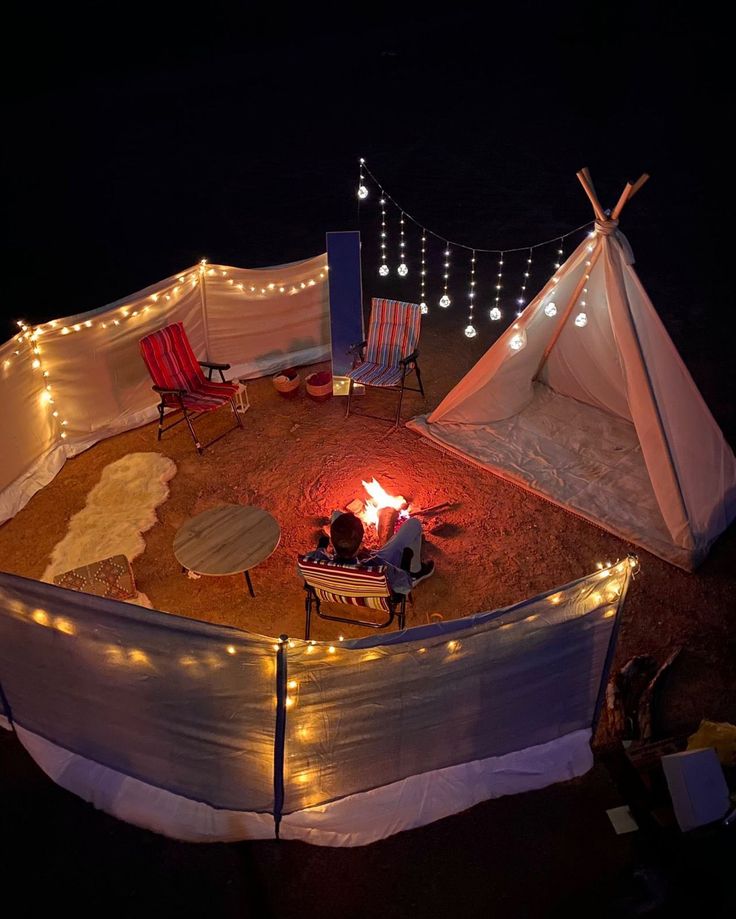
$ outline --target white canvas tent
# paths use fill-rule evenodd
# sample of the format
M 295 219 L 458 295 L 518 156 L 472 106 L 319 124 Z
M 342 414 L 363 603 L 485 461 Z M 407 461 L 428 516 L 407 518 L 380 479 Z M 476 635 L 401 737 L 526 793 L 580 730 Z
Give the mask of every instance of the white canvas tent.
M 713 541 L 736 517 L 736 460 L 664 328 L 634 269 L 632 251 L 617 225 L 622 208 L 648 178 L 628 183 L 610 217 L 600 206 L 587 169 L 578 174 L 595 210 L 595 229 L 499 339 L 431 414 L 414 419 L 408 426 L 465 459 L 546 498 L 688 571 L 701 563 Z
M 156 415 L 157 396 L 151 388 L 151 379 L 139 351 L 139 339 L 172 322 L 182 321 L 197 358 L 231 363 L 230 378 L 259 377 L 293 365 L 310 364 L 327 358 L 330 348 L 329 309 L 326 254 L 294 263 L 253 270 L 201 263 L 100 309 L 30 327 L 21 323 L 17 336 L 0 346 L 0 401 L 3 417 L 3 444 L 0 453 L 0 523 L 16 514 L 38 490 L 50 482 L 67 460 L 100 440 L 151 421 Z

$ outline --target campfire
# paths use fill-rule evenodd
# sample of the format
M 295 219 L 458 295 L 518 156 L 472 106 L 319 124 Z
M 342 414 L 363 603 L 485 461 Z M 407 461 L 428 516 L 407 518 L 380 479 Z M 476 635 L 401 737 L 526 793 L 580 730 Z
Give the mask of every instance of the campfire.
M 347 510 L 351 511 L 362 520 L 366 529 L 366 537 L 369 542 L 376 541 L 380 544 L 385 543 L 393 534 L 398 524 L 410 516 L 411 507 L 402 495 L 395 496 L 388 493 L 374 477 L 370 482 L 363 480 L 362 484 L 368 495 L 367 499 L 356 498 L 347 505 Z

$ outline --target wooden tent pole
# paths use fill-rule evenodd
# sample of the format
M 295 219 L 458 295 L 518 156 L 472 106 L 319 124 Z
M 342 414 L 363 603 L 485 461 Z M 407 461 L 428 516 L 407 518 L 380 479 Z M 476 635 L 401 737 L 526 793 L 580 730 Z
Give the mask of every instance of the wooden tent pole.
M 578 282 L 559 322 L 556 330 L 552 338 L 545 349 L 533 379 L 537 379 L 552 350 L 557 342 L 574 307 L 593 270 L 602 250 L 602 241 L 598 239 L 597 245 L 589 260 L 591 262 L 590 266 L 584 266 L 584 270 Z
M 612 219 L 616 220 L 618 219 L 625 204 L 632 199 L 636 193 L 646 182 L 650 177 L 648 173 L 643 173 L 638 180 L 634 183 L 627 182 L 623 192 L 611 215 Z
M 622 192 L 620 197 L 611 214 L 611 220 L 617 220 L 620 213 L 630 196 L 633 185 L 629 182 L 627 182 Z
M 627 200 L 631 200 L 633 197 L 649 179 L 650 175 L 644 172 L 640 177 L 634 184 L 632 188 L 631 192 Z
M 597 198 L 591 182 L 588 177 L 587 167 L 576 174 L 588 197 L 593 207 L 597 219 L 602 222 L 606 219 L 605 214 Z

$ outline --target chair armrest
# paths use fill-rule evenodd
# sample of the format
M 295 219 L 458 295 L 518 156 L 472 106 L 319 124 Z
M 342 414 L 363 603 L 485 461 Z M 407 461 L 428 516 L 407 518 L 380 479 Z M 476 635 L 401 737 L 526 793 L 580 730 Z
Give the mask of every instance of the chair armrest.
M 399 364 L 405 366 L 417 360 L 419 353 L 418 349 L 415 349 L 412 353 L 405 357 L 399 360 Z
M 183 389 L 161 387 L 153 385 L 152 388 L 154 391 L 160 394 L 172 394 L 180 396 L 183 396 L 187 394 L 187 390 Z
M 231 366 L 229 363 L 221 363 L 206 361 L 198 361 L 201 367 L 207 368 L 208 372 L 207 377 L 208 381 L 212 381 L 212 375 L 215 370 L 219 372 L 222 382 L 226 382 L 223 370 L 229 370 Z

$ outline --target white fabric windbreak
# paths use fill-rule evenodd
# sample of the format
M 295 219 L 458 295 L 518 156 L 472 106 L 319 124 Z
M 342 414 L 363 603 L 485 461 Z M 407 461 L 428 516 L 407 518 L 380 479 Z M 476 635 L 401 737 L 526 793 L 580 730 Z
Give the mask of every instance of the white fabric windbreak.
M 592 763 L 589 745 L 615 643 L 616 625 L 631 580 L 632 566 L 628 560 L 503 610 L 337 644 L 272 639 L 76 592 L 0 572 L 0 711 L 36 762 L 59 784 L 119 818 L 183 840 L 214 841 L 270 837 L 280 828 L 284 836 L 324 845 L 360 845 L 459 811 L 488 798 L 541 787 L 585 772 Z
M 216 266 L 196 266 L 98 310 L 26 328 L 0 348 L 0 385 L 5 435 L 0 461 L 0 523 L 14 515 L 33 495 L 56 475 L 67 457 L 78 454 L 103 438 L 146 423 L 156 417 L 157 396 L 139 350 L 139 339 L 173 322 L 182 321 L 197 357 L 231 364 L 230 377 L 254 378 L 293 365 L 320 361 L 329 355 L 329 314 L 326 255 L 269 269 L 248 270 Z
M 457 454 L 567 508 L 689 571 L 702 561 L 714 540 L 736 518 L 736 460 L 649 300 L 633 268 L 630 247 L 612 226 L 598 227 L 595 241 L 585 240 L 557 274 L 432 413 L 412 420 L 408 426 Z

